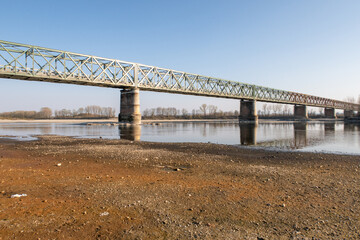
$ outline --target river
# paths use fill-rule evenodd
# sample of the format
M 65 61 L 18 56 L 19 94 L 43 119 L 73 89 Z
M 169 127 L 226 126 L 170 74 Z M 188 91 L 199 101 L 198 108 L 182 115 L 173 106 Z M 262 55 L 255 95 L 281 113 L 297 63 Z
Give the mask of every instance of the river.
M 51 134 L 85 138 L 99 138 L 122 139 L 161 142 L 206 142 L 221 144 L 239 145 L 255 148 L 263 148 L 278 151 L 293 151 L 324 152 L 344 154 L 353 154 L 360 155 L 360 123 L 352 124 L 347 124 L 338 120 L 337 122 L 309 122 L 305 123 L 281 122 L 261 122 L 257 124 L 240 124 L 236 122 L 190 122 L 174 123 L 144 124 L 140 126 L 119 126 L 115 124 L 96 124 L 92 125 L 68 123 L 0 123 L 0 136 L 22 140 L 31 140 L 36 138 L 35 135 L 44 135 Z

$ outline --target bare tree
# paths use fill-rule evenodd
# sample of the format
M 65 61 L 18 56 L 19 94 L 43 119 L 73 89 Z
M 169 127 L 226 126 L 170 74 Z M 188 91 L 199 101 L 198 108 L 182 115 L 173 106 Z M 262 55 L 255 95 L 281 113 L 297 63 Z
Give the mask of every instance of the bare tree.
M 44 119 L 50 119 L 52 116 L 52 111 L 51 109 L 47 107 L 43 107 L 38 114 L 38 117 Z
M 318 111 L 319 115 L 323 115 L 324 113 L 324 109 L 322 108 L 318 108 Z
M 290 107 L 288 105 L 284 105 L 283 109 L 284 115 L 290 115 Z
M 206 104 L 202 104 L 200 107 L 200 111 L 202 112 L 205 117 L 207 113 L 207 105 Z
M 263 114 L 266 115 L 267 115 L 268 107 L 268 106 L 266 103 L 262 105 Z
M 218 107 L 213 105 L 209 105 L 208 108 L 210 116 L 211 115 L 216 116 L 216 114 Z
M 355 98 L 351 96 L 347 96 L 344 100 L 344 101 L 352 103 L 355 103 L 356 102 Z
M 147 109 L 146 108 L 143 112 L 143 116 L 146 117 L 150 116 L 149 115 L 149 110 Z
M 273 110 L 275 114 L 276 115 L 281 112 L 282 106 L 281 104 L 277 104 L 273 105 Z
M 157 111 L 153 108 L 151 109 L 150 110 L 150 115 L 152 118 L 155 114 L 155 111 Z
M 183 117 L 186 117 L 188 114 L 188 110 L 184 108 L 181 110 L 181 112 Z
M 156 115 L 158 116 L 162 116 L 163 114 L 163 108 L 159 107 L 157 107 L 156 110 Z

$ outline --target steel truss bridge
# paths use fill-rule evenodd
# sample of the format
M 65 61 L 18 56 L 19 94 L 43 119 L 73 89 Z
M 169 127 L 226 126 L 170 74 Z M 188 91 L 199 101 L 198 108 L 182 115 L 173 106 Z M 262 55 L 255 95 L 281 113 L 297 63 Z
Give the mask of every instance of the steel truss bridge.
M 117 88 L 137 88 L 141 90 L 185 94 L 218 97 L 225 98 L 255 100 L 266 102 L 280 103 L 311 106 L 358 111 L 360 111 L 360 105 L 352 103 L 325 98 L 293 92 L 281 90 L 205 76 L 135 63 L 57 50 L 35 46 L 4 41 L 0 41 L 0 78 L 5 78 L 36 81 L 54 82 Z

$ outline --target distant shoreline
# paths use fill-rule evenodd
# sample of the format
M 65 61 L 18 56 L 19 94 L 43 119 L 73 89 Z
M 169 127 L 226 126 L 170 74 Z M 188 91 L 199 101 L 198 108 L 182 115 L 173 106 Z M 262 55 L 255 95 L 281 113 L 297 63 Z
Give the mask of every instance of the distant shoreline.
M 15 120 L 9 119 L 0 119 L 0 123 L 77 123 L 96 122 L 108 122 L 110 123 L 117 122 L 117 118 L 113 118 L 109 119 L 13 119 Z
M 110 119 L 13 119 L 15 120 L 7 119 L 0 119 L 0 123 L 105 123 L 103 124 L 112 123 L 118 123 L 118 118 L 112 118 Z M 236 119 L 155 119 L 148 119 L 146 120 L 142 120 L 142 124 L 161 123 L 180 123 L 185 122 L 189 123 L 193 122 L 200 123 L 236 123 L 239 121 Z M 258 122 L 261 123 L 275 123 L 288 122 L 286 123 L 295 122 L 327 122 L 344 121 L 341 119 L 310 119 L 306 120 L 282 119 L 259 119 Z M 247 121 L 242 122 L 246 123 Z

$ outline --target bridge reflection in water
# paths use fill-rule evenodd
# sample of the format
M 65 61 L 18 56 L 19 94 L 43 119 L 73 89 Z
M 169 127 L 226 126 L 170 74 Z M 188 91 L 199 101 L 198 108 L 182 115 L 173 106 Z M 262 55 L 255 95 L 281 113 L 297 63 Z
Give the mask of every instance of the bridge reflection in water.
M 125 125 L 119 125 L 118 130 L 119 128 L 119 133 L 120 139 L 123 139 L 133 141 L 140 141 L 141 137 L 141 125 L 133 125 L 133 124 L 129 126 Z
M 294 143 L 293 147 L 297 149 L 298 148 L 302 148 L 306 146 L 307 146 L 307 124 L 305 123 L 294 123 Z
M 251 146 L 288 150 L 312 149 L 315 151 L 321 150 L 328 151 L 345 151 L 358 153 L 358 146 L 360 146 L 360 123 L 342 123 L 334 121 L 332 122 L 273 122 L 251 123 L 224 122 L 220 123 L 203 122 L 199 123 L 190 122 L 176 123 L 168 123 L 137 125 L 125 125 L 118 126 L 118 136 L 122 139 L 133 141 L 138 141 L 142 140 L 146 141 L 163 142 L 205 142 Z
M 234 121 L 228 122 L 188 122 L 176 123 L 172 122 L 155 124 L 133 125 L 120 125 L 108 123 L 102 124 L 90 124 L 46 123 L 0 123 L 0 138 L 5 137 L 14 138 L 22 140 L 29 140 L 36 139 L 36 135 L 48 135 L 50 134 L 83 138 L 108 138 L 112 139 L 117 138 L 126 139 L 130 141 L 137 141 L 141 140 L 155 142 L 207 142 L 223 144 L 256 146 L 287 150 L 306 149 L 312 151 L 317 151 L 340 152 L 360 155 L 360 123 L 345 123 L 337 121 L 327 122 L 323 122 L 319 121 L 315 122 L 261 122 L 257 124 L 245 124 Z
M 318 131 L 316 136 L 308 136 L 309 131 L 308 127 L 312 125 L 305 122 L 296 122 L 294 123 L 278 123 L 280 131 L 289 131 L 293 128 L 292 133 L 293 131 L 292 137 L 288 136 L 284 136 L 283 138 L 274 139 L 270 140 L 268 139 L 264 141 L 257 141 L 258 124 L 240 124 L 240 144 L 242 145 L 255 146 L 253 145 L 268 147 L 299 149 L 312 145 L 316 145 L 316 138 L 322 138 L 322 136 L 329 137 L 335 137 L 335 122 L 329 122 L 323 123 L 324 129 L 324 135 L 319 135 Z M 357 124 L 344 124 L 344 131 L 355 131 Z M 259 135 L 264 134 L 265 136 L 268 132 L 264 131 Z M 290 129 L 285 129 L 285 124 L 288 128 Z M 275 125 L 272 123 L 273 127 Z
M 257 144 L 256 139 L 258 124 L 256 123 L 249 123 L 247 124 L 240 124 L 240 144 L 243 145 L 255 145 Z
M 324 123 L 325 138 L 326 137 L 331 137 L 335 136 L 335 123 L 329 122 L 331 123 Z

